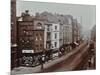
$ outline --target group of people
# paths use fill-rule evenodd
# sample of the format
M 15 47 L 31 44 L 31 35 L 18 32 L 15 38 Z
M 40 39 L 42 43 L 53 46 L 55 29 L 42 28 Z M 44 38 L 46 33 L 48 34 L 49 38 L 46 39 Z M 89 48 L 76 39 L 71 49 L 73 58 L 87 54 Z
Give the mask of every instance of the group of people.
M 94 41 L 91 40 L 89 43 L 89 55 L 88 66 L 89 68 L 93 66 L 93 62 L 95 65 L 94 61 L 95 63 L 95 58 L 93 58 L 95 55 L 95 50 Z

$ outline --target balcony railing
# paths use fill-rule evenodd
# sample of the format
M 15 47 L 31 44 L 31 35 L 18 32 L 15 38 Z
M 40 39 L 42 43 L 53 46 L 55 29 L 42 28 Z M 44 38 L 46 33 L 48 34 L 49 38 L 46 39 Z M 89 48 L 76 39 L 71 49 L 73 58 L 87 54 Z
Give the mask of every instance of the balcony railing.
M 53 30 L 51 28 L 47 28 L 47 31 L 50 32 Z

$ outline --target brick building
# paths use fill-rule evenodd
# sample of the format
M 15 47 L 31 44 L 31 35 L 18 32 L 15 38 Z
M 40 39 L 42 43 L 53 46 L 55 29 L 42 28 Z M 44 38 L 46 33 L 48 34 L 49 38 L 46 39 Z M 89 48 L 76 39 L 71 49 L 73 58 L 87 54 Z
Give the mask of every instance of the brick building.
M 44 50 L 44 20 L 38 18 L 34 18 L 33 20 L 34 26 L 34 36 L 33 34 L 34 38 L 34 48 L 35 52 L 40 52 Z
M 30 16 L 29 12 L 27 9 L 26 11 L 22 13 L 21 17 L 18 17 L 18 22 L 17 20 L 18 26 L 18 30 L 17 28 L 18 32 L 18 39 L 17 37 L 18 41 L 18 51 L 19 57 L 18 57 L 20 61 L 19 62 L 20 65 L 27 64 L 25 63 L 27 60 L 27 58 L 33 57 L 34 57 L 34 53 L 43 52 L 44 48 L 44 20 L 42 20 L 36 17 Z M 23 58 L 26 58 L 26 59 L 23 63 Z M 28 64 L 31 62 L 27 62 Z
M 22 65 L 23 64 L 22 60 L 22 56 L 23 58 L 25 56 L 26 58 L 27 54 L 32 53 L 34 53 L 34 38 L 33 33 L 34 35 L 33 30 L 34 27 L 33 22 L 33 17 L 29 15 L 31 14 L 28 13 L 28 10 L 27 10 L 21 14 L 21 17 L 17 17 L 18 20 L 17 21 L 18 29 L 17 27 L 18 33 L 18 39 L 17 37 L 18 43 L 18 51 L 19 57 L 18 55 L 19 61 L 19 65 Z

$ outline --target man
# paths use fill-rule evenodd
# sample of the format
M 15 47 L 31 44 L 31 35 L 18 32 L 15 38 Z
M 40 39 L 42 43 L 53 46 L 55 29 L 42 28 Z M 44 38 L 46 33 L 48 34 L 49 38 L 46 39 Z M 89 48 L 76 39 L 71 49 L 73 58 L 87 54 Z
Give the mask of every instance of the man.
M 94 49 L 94 44 L 92 40 L 90 42 L 89 48 L 90 50 Z

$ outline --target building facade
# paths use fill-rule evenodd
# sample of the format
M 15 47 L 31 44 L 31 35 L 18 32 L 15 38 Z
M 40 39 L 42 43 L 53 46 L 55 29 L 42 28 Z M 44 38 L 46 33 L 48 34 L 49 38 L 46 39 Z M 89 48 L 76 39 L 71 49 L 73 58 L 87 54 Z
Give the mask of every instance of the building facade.
M 95 41 L 96 43 L 96 25 L 92 28 L 91 33 L 91 40 Z
M 63 36 L 64 38 L 63 30 L 64 32 L 63 28 L 64 30 L 64 27 L 62 23 L 59 23 L 60 25 L 59 29 L 60 27 L 59 32 L 59 46 L 61 47 L 64 43 Z
M 54 14 L 46 12 L 43 12 L 41 16 L 48 18 L 47 19 L 47 23 L 48 22 L 45 26 L 45 36 L 43 37 L 47 38 L 44 40 L 48 42 L 44 44 L 48 46 L 46 47 L 45 45 L 45 48 L 50 48 L 53 49 L 51 48 L 55 49 L 56 47 L 56 41 L 57 43 L 57 48 L 58 48 L 63 45 L 65 44 L 69 44 L 72 43 L 72 32 L 73 34 L 72 29 L 72 25 L 73 17 L 70 15 L 64 15 Z M 55 31 L 55 28 L 57 28 L 59 29 Z M 57 39 L 56 37 L 57 35 Z M 54 43 L 55 41 L 55 45 Z
M 45 48 L 48 49 L 58 49 L 60 45 L 59 44 L 59 40 L 60 40 L 59 36 L 60 32 L 59 34 L 60 30 L 60 25 L 59 24 L 51 23 L 47 23 L 49 24 L 45 24 L 45 40 L 46 38 L 45 43 Z
M 40 52 L 44 51 L 44 20 L 37 18 L 33 20 L 34 26 L 34 36 L 33 34 L 34 38 L 34 48 L 35 52 Z
M 62 43 L 67 44 L 71 44 L 72 42 L 72 21 L 73 17 L 69 15 L 65 16 L 66 18 L 65 17 L 65 22 L 63 26 L 63 40 L 64 42 Z M 66 21 L 67 21 L 67 22 L 66 23 Z
M 77 20 L 78 19 L 73 19 L 73 42 L 77 42 L 80 38 L 80 29 L 79 25 L 80 25 Z
M 22 13 L 20 17 L 18 19 L 17 23 L 18 29 L 17 27 L 18 33 L 18 38 L 17 36 L 18 44 L 18 55 L 19 63 L 18 61 L 19 65 L 21 65 L 26 64 L 27 59 L 26 58 L 30 57 L 30 54 L 34 53 L 34 35 L 33 37 L 34 31 L 33 32 L 34 27 L 32 15 L 31 17 L 29 14 L 27 9 L 26 11 Z M 25 58 L 26 60 L 22 59 Z
M 30 60 L 33 59 L 35 54 L 38 53 L 43 52 L 44 50 L 44 20 L 42 19 L 40 19 L 36 17 L 34 17 L 30 15 L 28 10 L 24 11 L 26 12 L 23 12 L 21 16 L 19 17 L 17 22 L 18 26 L 17 31 L 18 29 L 18 38 L 17 36 L 18 44 L 18 50 L 19 58 L 18 56 L 19 60 L 19 64 L 22 65 L 28 65 L 26 64 L 30 65 L 31 63 L 31 66 L 33 62 L 31 61 L 30 63 Z M 29 62 L 27 62 L 28 60 Z

